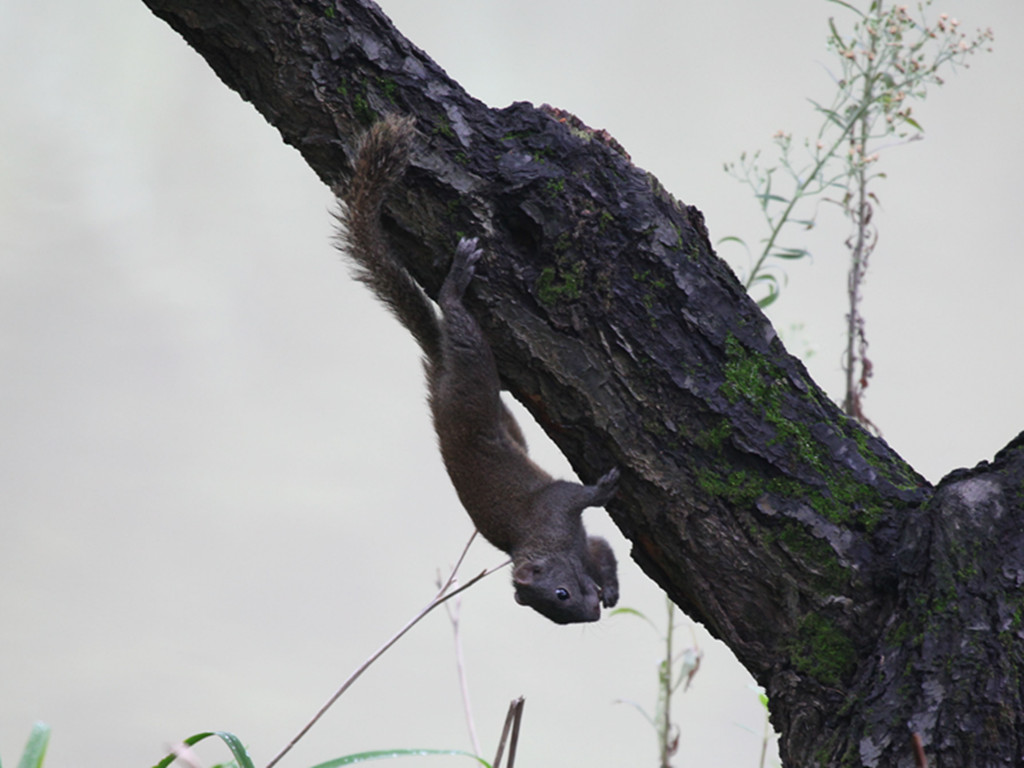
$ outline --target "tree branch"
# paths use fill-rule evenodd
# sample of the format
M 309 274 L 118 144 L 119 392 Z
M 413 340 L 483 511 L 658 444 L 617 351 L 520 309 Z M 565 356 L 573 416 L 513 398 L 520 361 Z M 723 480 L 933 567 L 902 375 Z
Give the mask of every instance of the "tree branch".
M 344 188 L 357 138 L 373 121 L 392 111 L 415 116 L 419 135 L 409 170 L 386 205 L 385 226 L 393 246 L 431 295 L 438 288 L 459 235 L 482 236 L 488 251 L 467 301 L 487 332 L 507 388 L 525 404 L 588 483 L 614 464 L 622 469 L 621 491 L 608 512 L 633 544 L 632 556 L 681 608 L 727 643 L 768 692 L 785 759 L 803 764 L 814 755 L 854 755 L 871 725 L 850 702 L 880 695 L 873 686 L 898 686 L 898 679 L 877 680 L 874 661 L 902 599 L 897 553 L 908 544 L 907 520 L 928 520 L 933 489 L 883 442 L 846 417 L 812 381 L 802 363 L 787 354 L 769 323 L 710 245 L 701 212 L 670 197 L 653 176 L 634 166 L 614 140 L 561 111 L 518 103 L 497 111 L 470 97 L 367 0 L 253 0 L 211 3 L 200 0 L 144 0 L 206 59 L 222 79 L 257 108 L 329 186 Z M 910 758 L 907 732 L 879 752 Z

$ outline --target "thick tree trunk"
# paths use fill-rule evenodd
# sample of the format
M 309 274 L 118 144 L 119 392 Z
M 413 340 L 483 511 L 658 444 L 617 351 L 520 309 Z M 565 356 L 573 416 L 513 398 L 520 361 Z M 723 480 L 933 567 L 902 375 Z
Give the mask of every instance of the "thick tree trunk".
M 682 609 L 727 643 L 767 690 L 786 766 L 915 766 L 914 740 L 919 740 L 932 766 L 1020 765 L 1024 760 L 1024 523 L 1024 435 L 1009 445 L 992 464 L 953 474 L 933 489 L 887 446 L 845 417 L 783 348 L 770 325 L 711 248 L 700 211 L 673 200 L 651 175 L 633 166 L 617 142 L 557 110 L 520 103 L 495 111 L 470 97 L 421 51 L 404 39 L 370 0 L 145 0 L 150 8 L 184 36 L 227 84 L 251 102 L 329 185 L 344 186 L 356 137 L 379 116 L 393 111 L 415 116 L 420 135 L 411 167 L 386 208 L 387 232 L 415 275 L 431 292 L 437 289 L 459 235 L 479 235 L 488 248 L 469 302 L 490 336 L 506 386 L 530 409 L 588 482 L 613 463 L 623 469 L 621 492 L 608 511 L 633 544 L 633 557 Z

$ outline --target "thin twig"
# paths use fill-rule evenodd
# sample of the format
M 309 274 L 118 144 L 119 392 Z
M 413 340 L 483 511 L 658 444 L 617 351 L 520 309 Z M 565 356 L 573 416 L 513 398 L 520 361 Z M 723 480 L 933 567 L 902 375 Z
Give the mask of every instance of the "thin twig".
M 473 716 L 460 630 L 461 598 L 445 604 L 446 610 L 452 626 L 456 660 L 457 671 L 466 722 L 474 753 L 478 755 L 482 754 Z M 440 577 L 438 581 L 440 587 Z
M 511 702 L 506 716 L 493 765 L 493 768 L 501 768 L 501 763 L 506 743 L 509 743 L 509 761 L 508 768 L 513 768 L 514 759 L 522 711 L 525 699 L 521 696 Z M 512 732 L 511 743 L 509 739 L 510 728 Z
M 514 768 L 515 759 L 522 715 L 524 704 L 524 698 L 520 697 L 513 703 L 514 715 L 514 719 L 511 737 L 509 747 L 509 755 L 508 768 Z
M 275 757 L 267 764 L 266 768 L 272 768 L 312 727 L 354 682 L 379 658 L 414 626 L 435 608 L 454 596 L 459 594 L 490 574 L 505 567 L 510 561 L 506 561 L 497 566 L 484 570 L 462 585 L 452 589 L 458 569 L 461 565 L 470 546 L 476 535 L 474 531 L 447 580 L 433 599 L 376 651 L 367 658 L 342 684 L 338 689 Z
M 493 768 L 501 768 L 501 761 L 503 756 L 505 745 L 507 741 L 513 714 L 514 700 L 509 709 L 505 720 L 494 760 L 492 764 Z

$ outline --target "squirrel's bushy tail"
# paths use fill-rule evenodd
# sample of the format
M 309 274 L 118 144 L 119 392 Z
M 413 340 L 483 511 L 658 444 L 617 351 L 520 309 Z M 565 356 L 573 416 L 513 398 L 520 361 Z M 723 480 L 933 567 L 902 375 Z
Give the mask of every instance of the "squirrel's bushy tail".
M 373 126 L 364 136 L 356 157 L 353 175 L 348 188 L 338 195 L 343 204 L 336 217 L 341 225 L 334 239 L 337 245 L 354 263 L 353 276 L 370 287 L 375 294 L 415 337 L 429 361 L 438 361 L 440 354 L 440 333 L 437 315 L 429 299 L 403 266 L 396 260 L 386 243 L 380 221 L 382 203 L 388 191 L 405 170 L 414 133 L 413 122 L 410 118 L 388 116 Z

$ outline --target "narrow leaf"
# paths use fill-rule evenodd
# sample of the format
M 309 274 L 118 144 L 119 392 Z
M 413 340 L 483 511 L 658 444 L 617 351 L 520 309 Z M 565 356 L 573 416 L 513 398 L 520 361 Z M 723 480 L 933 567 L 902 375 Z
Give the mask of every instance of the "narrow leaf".
M 41 722 L 35 722 L 21 757 L 18 764 L 18 768 L 41 768 L 47 748 L 51 730 L 49 726 Z
M 661 631 L 655 623 L 648 617 L 637 609 L 626 607 L 621 607 L 615 609 L 609 613 L 610 616 L 620 614 L 634 616 L 643 620 L 660 636 Z
M 719 239 L 716 243 L 717 246 L 725 242 L 735 242 L 740 244 L 746 247 L 746 244 L 744 240 L 737 236 L 729 236 L 725 236 Z
M 765 275 L 763 282 L 767 283 L 768 294 L 757 301 L 758 306 L 763 309 L 767 307 L 776 301 L 780 294 L 780 288 L 777 279 L 772 275 Z M 761 277 L 757 281 L 762 282 Z
M 760 272 L 750 278 L 749 285 L 752 286 L 755 284 L 764 282 L 776 285 L 778 284 L 778 279 L 774 274 L 766 272 Z
M 654 720 L 639 703 L 631 700 L 617 699 L 612 703 L 625 704 L 633 707 L 652 727 L 657 728 L 657 726 Z
M 468 752 L 457 750 L 427 749 L 401 749 L 399 750 L 385 750 L 364 752 L 341 757 L 318 764 L 313 768 L 335 768 L 374 760 L 389 759 L 411 756 L 426 756 L 435 755 L 462 756 L 470 758 L 487 768 L 491 768 L 489 763 L 476 755 Z
M 229 732 L 215 732 L 215 735 L 222 739 L 232 753 L 236 761 L 239 768 L 254 768 L 251 758 L 250 758 L 244 745 L 235 735 Z
M 780 249 L 772 252 L 772 256 L 780 259 L 793 260 L 800 259 L 810 255 L 806 249 Z
M 835 25 L 833 18 L 829 17 L 828 23 L 831 33 L 833 39 L 842 46 L 842 38 L 839 33 Z
M 239 768 L 255 768 L 244 746 L 238 738 L 231 732 L 205 732 L 193 735 L 183 740 L 182 745 L 190 747 L 211 736 L 217 736 L 226 744 L 234 756 Z M 167 768 L 177 757 L 177 753 L 171 752 L 159 762 L 153 768 Z
M 649 622 L 650 620 L 640 611 L 636 609 L 628 607 L 622 607 L 612 610 L 608 615 L 634 615 Z
M 812 99 L 808 99 L 815 109 L 826 116 L 828 120 L 844 130 L 846 129 L 846 125 L 835 111 L 822 106 Z
M 867 18 L 866 14 L 865 14 L 857 8 L 849 3 L 842 0 L 826 0 L 828 1 L 845 7 L 853 11 L 863 18 Z M 830 20 L 830 26 L 832 23 L 830 18 Z

